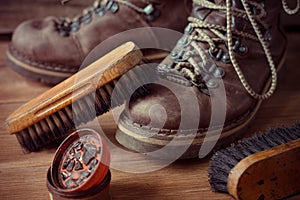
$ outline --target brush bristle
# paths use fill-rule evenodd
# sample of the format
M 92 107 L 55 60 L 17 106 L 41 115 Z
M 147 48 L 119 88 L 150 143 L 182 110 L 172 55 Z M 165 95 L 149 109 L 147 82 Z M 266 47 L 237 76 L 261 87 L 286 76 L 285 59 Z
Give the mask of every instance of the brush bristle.
M 97 116 L 99 116 L 109 111 L 111 107 L 115 107 L 124 103 L 125 100 L 129 100 L 129 98 L 135 98 L 144 94 L 147 93 L 147 88 L 146 84 L 152 81 L 153 76 L 148 76 L 150 71 L 153 73 L 151 68 L 135 67 L 118 80 L 114 80 L 99 88 L 93 93 L 88 94 L 82 98 L 76 101 L 55 113 L 45 118 L 33 125 L 17 133 L 16 134 L 18 140 L 24 151 L 25 152 L 32 152 L 41 150 L 44 147 L 54 142 L 62 139 L 74 131 L 77 126 L 84 124 L 92 120 Z M 111 98 L 113 94 L 113 98 Z
M 209 164 L 208 174 L 209 180 L 212 190 L 220 192 L 224 192 L 228 193 L 227 186 L 227 182 L 228 176 L 232 168 L 239 162 L 246 157 L 255 153 L 270 149 L 276 146 L 287 143 L 288 142 L 300 138 L 300 124 L 296 124 L 291 127 L 281 127 L 267 130 L 265 133 L 261 133 L 250 138 L 243 139 L 236 144 L 232 144 L 231 146 L 224 149 L 219 150 L 213 155 Z

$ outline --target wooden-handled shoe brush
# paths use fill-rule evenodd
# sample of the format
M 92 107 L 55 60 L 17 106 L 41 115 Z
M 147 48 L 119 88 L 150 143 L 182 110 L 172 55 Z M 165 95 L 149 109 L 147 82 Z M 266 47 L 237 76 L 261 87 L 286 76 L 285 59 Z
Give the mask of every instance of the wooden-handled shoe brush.
M 147 71 L 136 66 L 142 62 L 142 53 L 131 41 L 122 45 L 91 64 L 87 67 L 72 76 L 19 108 L 8 117 L 4 125 L 10 133 L 15 134 L 20 144 L 25 152 L 37 151 L 49 144 L 68 135 L 74 131 L 78 119 L 79 123 L 85 123 L 106 112 L 110 109 L 112 102 L 111 96 L 114 91 L 118 98 L 114 98 L 114 105 L 118 105 L 122 103 L 130 91 L 132 85 L 139 84 L 147 79 Z M 122 84 L 116 84 L 118 80 L 122 75 L 126 76 L 123 80 L 127 81 Z M 144 90 L 142 86 L 136 94 L 143 93 Z M 76 123 L 74 121 L 76 118 Z
M 214 191 L 230 193 L 235 199 L 256 200 L 264 200 L 281 199 L 300 192 L 300 123 L 288 128 L 283 127 L 271 129 L 264 133 L 241 141 L 239 143 L 218 151 L 212 156 L 209 167 L 209 179 L 211 187 Z

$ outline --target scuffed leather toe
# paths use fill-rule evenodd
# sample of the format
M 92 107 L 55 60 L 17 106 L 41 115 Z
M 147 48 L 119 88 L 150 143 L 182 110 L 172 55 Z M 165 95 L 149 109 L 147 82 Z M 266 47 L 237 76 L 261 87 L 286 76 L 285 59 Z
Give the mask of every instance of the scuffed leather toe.
M 63 64 L 67 66 L 73 66 L 80 65 L 77 58 L 81 56 L 81 54 L 76 43 L 75 38 L 71 37 L 62 37 L 59 33 L 56 28 L 57 18 L 53 17 L 48 17 L 42 20 L 38 19 L 26 21 L 20 24 L 15 30 L 13 35 L 12 40 L 11 46 L 20 54 L 29 59 L 34 61 L 38 58 L 38 62 L 45 62 L 49 63 L 54 62 Z M 65 52 L 68 52 L 68 57 L 65 56 Z
M 196 87 L 187 87 L 174 83 L 170 82 L 167 87 L 156 84 L 151 84 L 148 89 L 149 93 L 134 100 L 130 101 L 125 113 L 133 122 L 145 126 L 149 126 L 155 128 L 160 128 L 173 130 L 177 130 L 182 122 L 184 120 L 184 126 L 193 129 L 197 129 L 196 124 L 200 127 L 206 127 L 209 125 L 211 113 L 210 99 L 205 95 L 201 95 Z M 200 115 L 194 115 L 198 109 Z M 182 117 L 184 114 L 184 119 Z M 200 118 L 195 118 L 197 116 Z

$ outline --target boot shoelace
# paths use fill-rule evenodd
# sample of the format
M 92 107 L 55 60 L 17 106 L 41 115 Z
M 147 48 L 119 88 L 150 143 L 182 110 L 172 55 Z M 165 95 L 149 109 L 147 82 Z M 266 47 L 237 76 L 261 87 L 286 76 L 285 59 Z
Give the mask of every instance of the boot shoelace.
M 232 0 L 226 0 L 226 6 L 218 5 L 207 0 L 193 0 L 196 5 L 213 10 L 221 10 L 226 12 L 226 26 L 222 26 L 205 22 L 197 18 L 193 17 L 188 18 L 189 24 L 186 28 L 184 36 L 178 41 L 178 45 L 185 49 L 173 50 L 170 55 L 174 63 L 161 65 L 158 69 L 161 74 L 171 80 L 187 85 L 195 85 L 203 92 L 209 95 L 209 88 L 215 88 L 219 84 L 213 79 L 223 77 L 224 73 L 223 69 L 217 66 L 211 59 L 207 57 L 206 51 L 199 46 L 196 42 L 206 42 L 209 46 L 209 55 L 226 63 L 231 63 L 243 86 L 250 95 L 256 99 L 263 100 L 268 98 L 274 93 L 277 83 L 277 72 L 267 42 L 268 38 L 267 34 L 263 35 L 260 30 L 260 26 L 268 30 L 267 24 L 263 22 L 262 18 L 267 15 L 263 5 L 252 0 L 241 0 L 244 10 L 232 7 Z M 234 52 L 238 52 L 239 54 L 243 54 L 247 52 L 247 47 L 240 43 L 239 39 L 235 38 L 232 34 L 260 42 L 268 62 L 271 74 L 271 84 L 266 92 L 262 94 L 255 92 L 245 78 L 235 58 Z M 239 17 L 250 21 L 256 35 L 253 34 L 231 29 L 232 20 L 232 16 Z M 290 14 L 294 14 L 298 12 L 300 7 L 300 0 L 297 0 L 297 5 L 295 9 L 290 9 L 287 4 L 286 0 L 282 0 L 283 7 L 286 13 Z M 229 52 L 224 52 L 220 49 L 218 49 L 215 43 L 225 43 Z M 211 37 L 207 34 L 206 30 L 210 31 L 218 37 Z
M 117 12 L 119 8 L 119 4 L 125 5 L 126 6 L 134 10 L 138 13 L 145 15 L 147 20 L 150 21 L 154 21 L 160 14 L 160 10 L 155 7 L 153 3 L 149 3 L 151 2 L 144 0 L 140 0 L 146 4 L 145 8 L 141 8 L 130 2 L 126 0 L 109 0 L 105 1 L 101 0 L 95 0 L 94 5 L 83 10 L 82 14 L 81 14 L 77 16 L 72 19 L 68 18 L 60 18 L 57 26 L 58 30 L 62 36 L 69 36 L 70 32 L 75 32 L 79 30 L 82 24 L 87 24 L 91 22 L 92 20 L 93 13 L 94 13 L 99 16 L 103 16 L 107 11 L 112 11 L 110 12 L 115 13 Z M 62 3 L 63 4 L 72 0 L 63 0 Z

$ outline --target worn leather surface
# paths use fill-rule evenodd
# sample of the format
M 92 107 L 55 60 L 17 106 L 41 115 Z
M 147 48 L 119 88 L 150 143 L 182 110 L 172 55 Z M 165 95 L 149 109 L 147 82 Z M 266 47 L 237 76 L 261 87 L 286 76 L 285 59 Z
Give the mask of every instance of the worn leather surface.
M 150 93 L 135 100 L 129 101 L 128 108 L 124 112 L 133 122 L 145 126 L 156 128 L 155 126 L 161 124 L 161 120 L 166 117 L 159 115 L 165 112 L 159 112 L 151 117 L 149 114 L 152 106 L 158 104 L 162 106 L 165 110 L 167 116 L 163 129 L 177 130 L 181 119 L 181 115 L 182 111 L 180 107 L 176 96 L 169 90 L 162 86 L 155 84 L 149 86 Z M 257 100 L 250 96 L 244 88 L 239 79 L 231 63 L 227 64 L 214 60 L 214 62 L 226 72 L 223 78 L 226 93 L 226 97 L 218 101 L 226 101 L 226 111 L 225 126 L 232 126 L 240 120 L 245 120 L 257 102 Z M 249 39 L 241 38 L 241 42 L 248 47 L 248 52 L 244 55 L 235 54 L 238 62 L 246 79 L 254 90 L 258 92 L 262 91 L 270 75 L 269 66 L 261 46 L 259 43 Z M 281 8 L 281 1 L 264 1 L 267 14 L 263 21 L 269 25 L 269 31 L 271 38 L 269 45 L 270 50 L 276 66 L 277 66 L 284 53 L 286 44 L 286 40 L 279 23 L 279 12 Z M 211 119 L 211 98 L 217 98 L 213 95 L 209 96 L 198 90 L 198 87 L 192 87 L 196 94 L 200 112 L 200 119 L 191 119 L 191 125 L 193 120 L 199 120 L 199 129 L 208 127 Z M 226 25 L 225 14 L 218 11 L 212 11 L 194 6 L 194 10 L 193 15 L 206 21 L 213 24 Z M 248 22 L 242 19 L 233 18 L 233 29 L 253 32 L 253 30 Z M 188 91 L 192 88 L 173 83 L 173 86 L 179 95 L 183 96 L 187 105 L 190 105 L 190 94 Z M 235 0 L 233 5 L 241 7 L 239 0 Z M 208 43 L 199 43 L 199 45 L 208 49 Z M 218 46 L 225 51 L 228 51 L 224 44 Z M 193 107 L 188 107 L 189 112 L 193 112 Z M 221 5 L 224 2 L 220 1 Z
M 12 54 L 19 54 L 23 62 L 36 62 L 41 63 L 40 67 L 51 70 L 72 72 L 76 72 L 80 66 L 83 60 L 94 47 L 109 37 L 124 31 L 140 27 L 162 27 L 182 31 L 187 22 L 188 10 L 186 1 L 178 0 L 163 0 L 156 6 L 162 13 L 157 19 L 152 22 L 147 21 L 145 15 L 138 13 L 134 10 L 126 6 L 119 4 L 119 10 L 115 13 L 108 11 L 102 16 L 98 16 L 94 12 L 90 23 L 82 24 L 78 32 L 72 32 L 69 36 L 64 37 L 57 31 L 58 17 L 48 17 L 44 19 L 36 19 L 24 22 L 18 26 L 14 32 L 11 45 L 13 50 Z M 145 30 L 127 39 L 137 40 L 141 38 L 145 41 L 154 43 L 158 43 L 156 36 L 149 30 Z M 147 4 L 140 0 L 131 0 L 129 1 L 142 8 L 144 8 Z M 102 1 L 103 5 L 107 1 Z

